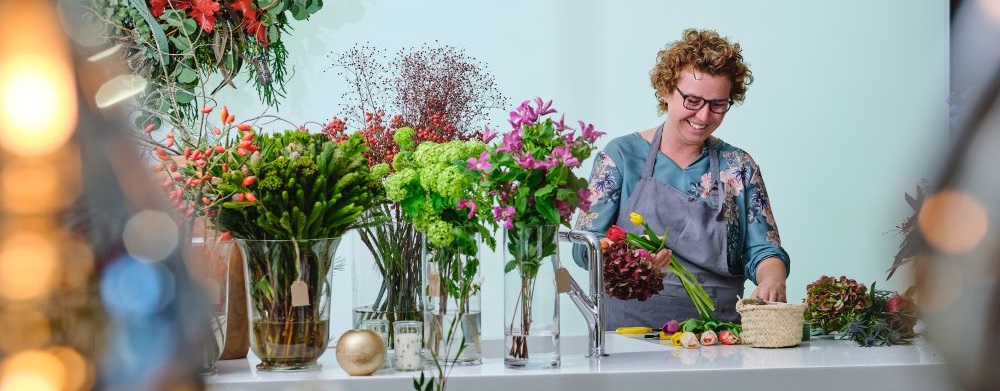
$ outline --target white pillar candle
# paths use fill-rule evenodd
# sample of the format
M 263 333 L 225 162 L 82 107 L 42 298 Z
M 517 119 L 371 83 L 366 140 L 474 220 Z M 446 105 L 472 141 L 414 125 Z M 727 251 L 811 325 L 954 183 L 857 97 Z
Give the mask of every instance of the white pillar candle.
M 421 351 L 422 347 L 422 334 L 414 333 L 401 333 L 397 331 L 394 337 L 394 366 L 397 371 L 406 371 L 421 370 L 423 366 Z

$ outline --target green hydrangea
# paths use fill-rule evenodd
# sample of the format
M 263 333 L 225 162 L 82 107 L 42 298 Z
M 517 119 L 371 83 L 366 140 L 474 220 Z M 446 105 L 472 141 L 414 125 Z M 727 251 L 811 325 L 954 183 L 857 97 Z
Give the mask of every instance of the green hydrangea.
M 471 178 L 466 175 L 459 167 L 453 165 L 445 167 L 437 173 L 432 189 L 443 196 L 448 198 L 459 199 L 467 195 L 466 193 L 472 184 Z
M 427 226 L 426 235 L 431 244 L 441 247 L 447 247 L 453 242 L 453 225 L 447 222 L 438 220 L 432 222 Z
M 371 168 L 371 176 L 374 178 L 383 178 L 389 173 L 390 169 L 389 165 L 385 163 L 381 163 L 376 165 Z
M 403 169 L 387 177 L 383 185 L 386 193 L 386 197 L 397 202 L 404 200 L 410 196 L 408 191 L 406 188 L 409 184 L 417 180 L 417 172 L 412 169 Z
M 404 127 L 396 130 L 396 132 L 393 137 L 394 140 L 400 148 L 400 150 L 412 150 L 414 145 L 413 138 L 415 134 L 415 130 L 409 127 Z

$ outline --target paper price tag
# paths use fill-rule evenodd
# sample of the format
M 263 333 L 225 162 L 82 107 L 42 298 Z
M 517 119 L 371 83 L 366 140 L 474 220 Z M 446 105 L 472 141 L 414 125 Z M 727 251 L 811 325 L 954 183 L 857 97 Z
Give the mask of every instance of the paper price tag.
M 572 278 L 567 269 L 561 266 L 556 272 L 555 279 L 556 277 L 556 286 L 558 294 L 569 292 L 571 291 L 571 284 Z
M 308 291 L 308 285 L 303 281 L 296 281 L 291 285 L 292 307 L 310 306 Z
M 428 296 L 433 297 L 440 296 L 440 287 L 441 281 L 439 272 L 433 270 L 428 277 L 428 284 L 427 291 Z

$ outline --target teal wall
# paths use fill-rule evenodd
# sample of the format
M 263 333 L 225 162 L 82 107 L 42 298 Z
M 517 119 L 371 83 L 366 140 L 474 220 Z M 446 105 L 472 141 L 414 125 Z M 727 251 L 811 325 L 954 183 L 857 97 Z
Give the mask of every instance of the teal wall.
M 733 109 L 715 135 L 751 153 L 761 167 L 784 244 L 794 260 L 788 286 L 789 301 L 802 301 L 806 285 L 821 275 L 846 275 L 868 284 L 876 280 L 882 288 L 903 289 L 910 283 L 907 269 L 887 283 L 884 276 L 900 241 L 893 228 L 910 212 L 902 197 L 919 178 L 933 178 L 950 138 L 948 127 L 948 3 L 942 0 L 736 1 L 550 1 L 528 0 L 482 1 L 331 1 L 307 23 L 298 23 L 286 40 L 294 70 L 283 105 L 268 111 L 295 122 L 324 121 L 338 113 L 338 102 L 345 87 L 330 59 L 359 42 L 385 48 L 388 53 L 434 41 L 464 48 L 468 54 L 487 64 L 512 105 L 536 96 L 552 99 L 568 119 L 584 119 L 610 134 L 601 141 L 654 126 L 659 122 L 648 77 L 657 51 L 688 27 L 711 28 L 741 44 L 755 77 L 744 104 Z M 486 256 L 483 308 L 502 309 L 502 266 L 499 255 Z M 347 269 L 336 277 L 334 335 L 350 327 L 350 261 Z M 264 112 L 251 87 L 242 86 L 240 91 L 226 90 L 221 100 L 244 119 Z M 568 300 L 563 299 L 563 333 L 585 334 L 582 318 Z M 483 320 L 485 338 L 502 337 L 502 313 L 486 310 Z M 497 112 L 491 123 L 506 130 L 506 112 Z M 349 259 L 358 250 L 347 244 L 339 252 Z M 585 279 L 585 273 L 572 265 L 575 277 Z

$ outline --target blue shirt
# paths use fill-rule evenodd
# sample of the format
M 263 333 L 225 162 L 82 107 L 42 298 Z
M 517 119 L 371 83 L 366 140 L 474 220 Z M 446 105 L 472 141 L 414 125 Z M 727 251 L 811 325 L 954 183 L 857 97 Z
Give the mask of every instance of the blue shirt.
M 756 284 L 756 268 L 765 258 L 776 257 L 782 260 L 790 272 L 790 258 L 780 244 L 780 239 L 759 167 L 748 153 L 712 136 L 708 141 L 714 144 L 719 153 L 720 181 L 725 181 L 726 196 L 723 213 L 727 228 L 728 262 L 730 274 L 745 276 Z M 590 212 L 581 212 L 576 223 L 576 229 L 591 231 L 601 237 L 617 221 L 620 206 L 628 202 L 630 194 L 639 182 L 650 145 L 638 132 L 613 139 L 596 157 L 590 180 Z M 703 146 L 702 153 L 687 167 L 682 169 L 662 152 L 657 154 L 652 178 L 688 194 L 688 202 L 701 202 L 714 207 L 717 200 L 710 192 L 717 187 L 711 177 L 708 148 Z M 581 246 L 575 246 L 574 253 L 576 263 L 587 269 L 587 262 Z

